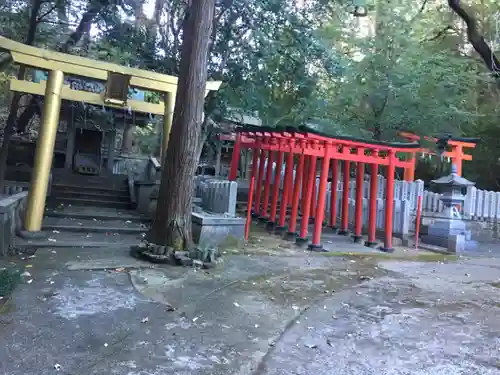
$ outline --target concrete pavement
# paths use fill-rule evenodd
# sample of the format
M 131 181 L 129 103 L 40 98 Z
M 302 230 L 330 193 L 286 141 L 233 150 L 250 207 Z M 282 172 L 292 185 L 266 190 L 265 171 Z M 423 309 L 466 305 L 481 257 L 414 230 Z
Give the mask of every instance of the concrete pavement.
M 217 269 L 205 271 L 191 268 L 155 266 L 132 259 L 124 249 L 42 249 L 31 259 L 15 261 L 30 274 L 0 309 L 0 374 L 16 375 L 43 374 L 124 374 L 128 375 L 191 374 L 262 374 L 358 374 L 432 374 L 444 375 L 467 374 L 500 374 L 497 358 L 500 348 L 500 293 L 500 260 L 485 258 L 460 259 L 456 261 L 430 262 L 407 260 L 400 254 L 391 260 L 367 254 L 361 257 L 326 256 L 294 249 L 262 239 L 255 246 L 239 251 L 229 251 Z

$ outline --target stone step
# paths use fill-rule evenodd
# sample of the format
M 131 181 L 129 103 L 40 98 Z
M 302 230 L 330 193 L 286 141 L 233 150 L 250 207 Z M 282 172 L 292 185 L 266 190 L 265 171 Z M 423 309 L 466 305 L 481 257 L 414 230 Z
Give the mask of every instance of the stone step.
M 88 188 L 97 188 L 109 190 L 128 190 L 128 183 L 123 182 L 99 181 L 90 181 L 68 180 L 55 180 L 52 182 L 52 186 L 59 186 L 72 187 L 81 189 Z
M 128 234 L 108 235 L 105 233 L 91 233 L 90 236 L 86 233 L 64 232 L 58 233 L 47 233 L 48 237 L 41 239 L 34 239 L 28 240 L 18 237 L 14 238 L 14 246 L 19 249 L 46 248 L 126 248 L 140 243 L 143 238 L 140 234 Z
M 73 198 L 67 198 L 63 197 L 59 198 L 55 198 L 51 196 L 49 200 L 51 204 L 55 204 L 56 205 L 60 204 L 67 205 L 88 206 L 100 208 L 100 207 L 111 208 L 123 209 L 125 210 L 130 208 L 130 203 L 128 202 L 107 201 L 98 199 Z
M 83 225 L 79 226 L 77 222 L 76 224 L 57 224 L 59 225 L 43 224 L 42 227 L 42 231 L 55 232 L 53 231 L 61 232 L 94 233 L 120 234 L 140 234 L 148 232 L 148 228 L 134 227 L 130 227 L 118 226 L 112 227 L 107 225 L 105 226 L 97 225 L 91 226 Z
M 99 193 L 110 193 L 115 194 L 115 193 L 127 195 L 129 194 L 128 185 L 124 185 L 119 187 L 94 185 L 87 185 L 83 186 L 75 183 L 70 183 L 66 184 L 60 183 L 52 183 L 52 191 L 69 191 L 78 192 L 83 190 L 85 191 Z
M 87 189 L 83 189 L 79 192 L 75 191 L 68 191 L 59 189 L 55 189 L 51 191 L 51 197 L 57 200 L 62 199 L 60 198 L 75 199 L 102 200 L 108 202 L 129 202 L 130 198 L 128 192 L 124 193 L 118 192 L 114 193 L 106 192 L 108 193 L 103 193 L 88 191 Z
M 80 219 L 57 217 L 45 217 L 43 221 L 42 230 L 45 231 L 71 232 L 98 233 L 120 233 L 139 234 L 147 232 L 150 226 L 140 222 L 134 222 L 130 220 L 99 220 L 95 218 Z
M 106 210 L 102 207 L 92 208 L 94 207 L 70 206 L 62 206 L 64 207 L 48 208 L 45 213 L 45 218 L 64 218 L 71 221 L 78 220 L 83 220 L 94 221 L 94 219 L 101 222 L 109 221 L 124 222 L 130 221 L 134 223 L 148 223 L 152 220 L 148 217 L 137 214 L 135 211 L 129 210 L 120 211 L 113 209 Z

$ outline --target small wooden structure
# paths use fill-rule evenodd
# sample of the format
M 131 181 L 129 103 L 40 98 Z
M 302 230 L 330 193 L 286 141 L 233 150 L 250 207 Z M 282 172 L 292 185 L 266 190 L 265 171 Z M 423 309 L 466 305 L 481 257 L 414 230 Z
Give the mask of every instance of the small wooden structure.
M 305 128 L 293 129 L 282 129 L 267 127 L 244 126 L 236 129 L 237 134 L 233 152 L 229 180 L 236 180 L 241 149 L 249 148 L 253 150 L 252 169 L 248 199 L 248 211 L 246 233 L 248 237 L 251 214 L 268 220 L 268 225 L 282 231 L 288 219 L 288 237 L 294 238 L 299 244 L 308 242 L 307 235 L 310 217 L 314 217 L 314 229 L 310 249 L 321 250 L 322 246 L 320 242 L 324 219 L 328 177 L 334 185 L 339 178 L 339 162 L 343 162 L 343 191 L 339 234 L 347 235 L 349 231 L 348 202 L 351 163 L 356 163 L 356 198 L 353 239 L 360 242 L 362 231 L 362 205 L 365 164 L 370 164 L 371 176 L 377 176 L 379 167 L 385 167 L 387 177 L 384 245 L 381 250 L 392 251 L 392 234 L 395 167 L 411 168 L 411 161 L 399 159 L 398 155 L 412 154 L 421 147 L 418 143 L 397 143 L 377 142 L 347 137 L 334 137 Z M 376 242 L 376 218 L 377 178 L 370 178 L 369 218 L 367 246 L 374 246 Z M 333 228 L 337 228 L 337 189 L 333 188 L 331 192 L 331 214 L 328 220 L 328 225 Z M 284 182 L 280 197 L 280 181 L 283 162 L 285 166 Z M 319 159 L 321 167 L 319 186 L 316 187 L 317 165 Z M 276 164 L 275 175 L 271 190 L 271 180 L 273 160 Z M 299 208 L 302 217 L 299 232 L 296 233 Z M 318 199 L 315 208 L 311 203 L 317 190 Z M 291 208 L 290 217 L 286 212 Z M 295 169 L 295 179 L 292 178 Z
M 59 121 L 62 100 L 81 102 L 97 106 L 164 116 L 162 143 L 162 151 L 164 155 L 167 150 L 177 89 L 177 77 L 114 64 L 47 50 L 25 45 L 0 36 L 0 50 L 9 52 L 14 63 L 49 72 L 47 79 L 37 82 L 12 79 L 9 86 L 12 91 L 37 95 L 44 97 L 44 106 L 35 155 L 24 225 L 26 231 L 35 233 L 40 231 L 44 212 L 49 178 L 53 160 L 54 147 Z M 105 87 L 103 92 L 94 92 L 69 85 L 67 77 L 79 77 L 85 80 L 99 81 Z M 153 103 L 129 97 L 131 89 L 147 91 L 158 93 L 162 99 L 159 103 Z M 207 82 L 206 92 L 219 90 L 221 82 Z

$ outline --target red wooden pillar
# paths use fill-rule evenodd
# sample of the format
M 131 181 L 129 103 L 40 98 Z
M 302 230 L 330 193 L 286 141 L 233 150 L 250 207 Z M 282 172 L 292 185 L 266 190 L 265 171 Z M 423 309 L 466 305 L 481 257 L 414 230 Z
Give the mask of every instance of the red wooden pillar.
M 251 215 L 254 192 L 255 183 L 258 160 L 258 149 L 254 149 L 252 161 L 252 170 L 250 180 L 248 197 L 247 206 L 247 214 L 245 226 L 245 239 L 248 241 L 251 222 Z
M 331 162 L 332 174 L 331 186 L 330 205 L 330 212 L 329 225 L 332 229 L 336 230 L 337 212 L 337 192 L 338 170 L 338 160 L 332 158 Z
M 277 159 L 276 163 L 275 176 L 273 184 L 272 196 L 271 205 L 271 211 L 269 219 L 267 222 L 266 227 L 272 229 L 276 226 L 277 207 L 279 195 L 280 185 L 281 172 L 283 163 L 283 151 L 279 151 L 277 154 Z
M 289 189 L 287 197 L 287 213 L 288 211 L 288 207 L 291 206 L 292 202 L 292 198 L 294 181 L 294 171 L 295 157 L 293 153 L 292 154 L 292 168 L 291 172 L 289 176 Z
M 268 151 L 267 156 L 267 165 L 265 173 L 265 177 L 263 197 L 263 203 L 260 212 L 259 220 L 266 221 L 268 220 L 269 200 L 270 191 L 272 175 L 273 161 L 273 151 Z
M 236 133 L 236 139 L 233 148 L 232 158 L 231 160 L 229 178 L 230 181 L 235 181 L 237 178 L 238 166 L 240 157 L 241 147 L 241 133 Z
M 302 174 L 301 194 L 300 211 L 300 215 L 304 217 L 304 208 L 306 204 L 307 196 L 307 188 L 306 188 L 309 175 L 310 157 L 307 157 L 305 160 L 304 166 Z
M 369 206 L 368 232 L 368 239 L 365 243 L 365 246 L 372 247 L 377 246 L 376 235 L 376 223 L 377 209 L 378 177 L 378 164 L 375 163 L 371 165 L 370 191 Z M 373 151 L 376 153 L 378 151 Z
M 260 216 L 259 215 L 260 209 L 260 202 L 262 190 L 262 186 L 261 186 L 264 173 L 265 161 L 266 160 L 265 155 L 265 151 L 263 150 L 256 149 L 254 150 L 257 155 L 260 152 L 258 173 L 256 183 L 255 181 L 256 196 L 253 215 L 256 217 Z
M 414 181 L 416 162 L 416 156 L 414 152 L 410 154 L 409 153 L 410 157 L 409 161 L 411 165 L 407 167 L 404 168 L 404 177 L 403 177 L 405 181 L 412 182 Z
M 320 180 L 318 188 L 318 195 L 316 211 L 315 218 L 314 230 L 313 235 L 312 242 L 309 246 L 309 250 L 321 251 L 324 249 L 320 242 L 325 210 L 326 200 L 326 192 L 328 179 L 328 175 L 330 160 L 328 157 L 324 157 L 322 161 L 321 168 Z
M 301 153 L 298 163 L 294 185 L 292 197 L 292 204 L 290 221 L 288 231 L 286 235 L 286 239 L 295 239 L 297 234 L 296 232 L 296 228 L 298 212 L 300 196 L 301 186 L 303 182 L 303 175 L 305 160 L 305 155 Z
M 364 171 L 364 163 L 358 161 L 357 165 L 356 176 L 356 183 L 355 206 L 355 228 L 353 238 L 354 242 L 361 243 L 362 235 L 362 223 L 363 205 Z
M 303 209 L 300 232 L 298 237 L 296 239 L 296 244 L 304 244 L 308 241 L 307 237 L 309 221 L 309 217 L 312 199 L 313 182 L 315 175 L 315 170 L 312 166 L 316 165 L 317 156 L 310 156 L 310 164 L 309 173 L 306 179 L 305 195 L 305 199 Z
M 463 150 L 463 146 L 461 145 L 452 145 L 452 151 L 453 151 L 455 155 L 452 159 L 452 165 L 454 164 L 456 167 L 457 175 L 460 176 L 462 175 L 462 160 L 464 155 Z
M 316 163 L 312 166 L 314 169 L 313 183 L 312 192 L 312 198 L 310 210 L 310 222 L 314 222 L 316 208 L 317 202 L 317 185 L 316 181 L 317 175 L 317 167 Z
M 389 164 L 387 169 L 386 190 L 386 199 L 385 206 L 386 210 L 385 215 L 385 227 L 384 246 L 380 250 L 387 252 L 393 252 L 392 243 L 393 214 L 394 198 L 394 188 L 395 160 L 395 154 L 393 150 L 388 150 L 388 156 Z
M 285 224 L 287 212 L 288 202 L 288 197 L 292 188 L 292 182 L 290 178 L 293 174 L 294 159 L 294 155 L 291 151 L 286 154 L 286 162 L 283 191 L 281 195 L 280 208 L 280 216 L 278 225 L 275 229 L 276 232 L 283 232 L 285 228 Z
M 350 174 L 350 161 L 345 159 L 344 163 L 343 178 L 343 192 L 342 196 L 341 217 L 341 227 L 338 234 L 343 235 L 349 235 L 348 220 L 348 215 L 349 201 L 348 203 L 349 196 Z

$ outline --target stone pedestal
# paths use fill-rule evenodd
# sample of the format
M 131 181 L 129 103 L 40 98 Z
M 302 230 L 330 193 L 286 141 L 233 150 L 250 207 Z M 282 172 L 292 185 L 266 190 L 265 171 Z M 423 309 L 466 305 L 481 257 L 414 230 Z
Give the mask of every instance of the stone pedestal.
M 477 246 L 476 242 L 471 240 L 471 232 L 466 228 L 466 224 L 462 219 L 460 212 L 466 198 L 462 193 L 462 188 L 468 186 L 475 184 L 457 175 L 455 166 L 452 166 L 451 174 L 432 181 L 432 184 L 438 187 L 443 194 L 440 199 L 443 203 L 444 209 L 440 217 L 435 219 L 428 227 L 428 233 L 422 237 L 422 242 L 446 248 L 451 252 L 460 252 L 469 249 L 473 249 Z
M 203 248 L 225 246 L 237 246 L 244 241 L 245 229 L 245 219 L 237 217 L 226 217 L 218 215 L 214 215 L 207 213 L 201 213 L 192 212 L 192 230 L 194 242 L 198 244 L 198 247 Z

